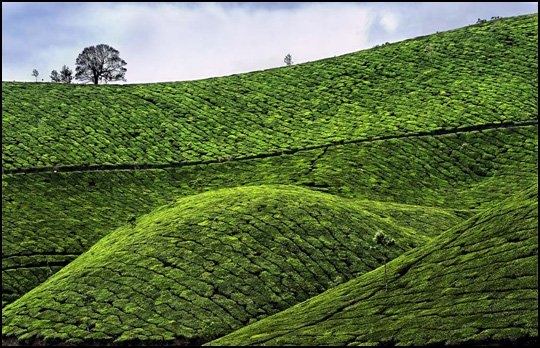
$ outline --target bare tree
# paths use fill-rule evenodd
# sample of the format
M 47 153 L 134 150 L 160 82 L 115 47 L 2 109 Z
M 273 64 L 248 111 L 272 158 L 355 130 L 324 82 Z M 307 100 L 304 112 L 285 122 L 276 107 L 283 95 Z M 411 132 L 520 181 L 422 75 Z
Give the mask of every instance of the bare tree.
M 33 69 L 32 73 L 31 75 L 35 77 L 36 77 L 36 82 L 37 84 L 37 79 L 39 75 L 39 73 L 37 69 Z
M 76 60 L 76 72 L 75 79 L 85 82 L 90 82 L 97 84 L 102 81 L 106 83 L 109 81 L 116 81 L 120 80 L 125 81 L 125 73 L 127 69 L 123 67 L 128 64 L 124 60 L 119 57 L 119 51 L 105 44 L 101 44 L 94 46 L 86 47 Z
M 284 63 L 285 62 L 287 66 L 289 66 L 293 64 L 292 57 L 290 54 L 287 54 L 284 59 Z

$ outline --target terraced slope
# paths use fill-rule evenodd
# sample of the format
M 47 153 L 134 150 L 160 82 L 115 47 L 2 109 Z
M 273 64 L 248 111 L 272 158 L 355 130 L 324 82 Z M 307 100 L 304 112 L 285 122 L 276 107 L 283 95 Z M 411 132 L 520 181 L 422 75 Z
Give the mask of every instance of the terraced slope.
M 401 236 L 389 256 L 396 256 L 501 201 L 538 180 L 538 27 L 536 14 L 490 22 L 329 59 L 278 69 L 200 81 L 142 85 L 108 86 L 2 83 L 2 281 L 3 339 L 66 341 L 82 343 L 141 340 L 167 342 L 180 337 L 182 343 L 199 343 L 268 316 L 379 265 L 382 257 L 376 250 L 367 250 L 373 233 L 379 229 Z M 490 331 L 479 324 L 480 339 L 495 334 L 505 337 L 511 317 L 493 321 L 502 325 Z M 397 297 L 377 306 L 395 304 L 397 314 L 410 318 L 404 310 L 423 310 Z M 363 285 L 379 299 L 380 270 L 360 278 L 379 282 Z M 451 336 L 431 336 L 435 342 L 462 342 L 473 338 L 458 338 L 466 332 L 449 330 Z M 410 342 L 407 334 L 420 334 L 401 320 L 396 342 Z M 528 290 L 503 293 L 530 304 Z M 408 257 L 439 257 L 438 251 L 422 249 Z M 380 314 L 385 337 L 394 337 L 383 315 L 392 315 L 391 310 Z M 426 283 L 405 280 L 402 288 L 427 289 Z M 387 340 L 383 337 L 358 335 L 359 344 Z M 343 344 L 350 334 L 332 331 Z M 325 342 L 325 337 L 308 335 L 306 341 Z M 501 253 L 492 255 L 490 262 L 507 255 L 503 244 Z M 135 228 L 126 223 L 129 216 L 138 217 Z M 523 312 L 530 328 L 535 317 Z M 438 272 L 440 266 L 426 265 L 428 271 Z M 179 216 L 193 224 L 177 225 Z M 466 272 L 472 279 L 483 280 L 482 276 Z M 322 255 L 316 251 L 319 245 L 328 251 Z M 379 313 L 368 305 L 366 314 Z M 316 325 L 306 317 L 298 322 Z
M 515 123 L 538 119 L 538 15 L 534 14 L 497 20 L 323 60 L 282 68 L 199 81 L 121 86 L 102 86 L 14 83 L 2 82 L 2 169 L 7 170 L 26 168 L 63 166 L 159 164 L 220 160 L 291 150 L 346 141 L 488 124 Z
M 183 198 L 140 219 L 135 227 L 125 226 L 106 236 L 85 253 L 57 273 L 43 284 L 2 310 L 3 336 L 16 336 L 22 340 L 45 339 L 60 339 L 75 342 L 98 340 L 171 340 L 175 338 L 200 339 L 219 336 L 298 303 L 335 285 L 378 267 L 384 258 L 392 258 L 429 240 L 426 236 L 393 224 L 349 200 L 292 186 L 259 186 L 219 190 Z M 381 230 L 396 240 L 396 244 L 383 253 L 374 248 L 373 235 Z
M 537 38 L 537 14 L 491 22 L 330 59 L 281 69 L 185 83 L 118 86 L 70 86 L 54 84 L 3 84 L 3 173 L 38 166 L 52 171 L 38 175 L 2 175 L 3 305 L 21 296 L 82 253 L 104 235 L 125 223 L 126 216 L 144 214 L 176 197 L 195 194 L 211 189 L 259 184 L 296 184 L 347 197 L 458 209 L 480 208 L 499 200 L 537 174 L 537 125 L 513 127 L 516 122 L 535 123 L 537 118 L 537 51 L 530 49 Z M 184 167 L 144 172 L 117 171 L 62 174 L 46 166 L 71 164 L 80 169 L 91 163 L 108 164 L 130 163 L 125 168 L 142 168 L 132 163 L 170 163 L 178 160 Z M 484 130 L 429 136 L 432 129 L 469 129 L 470 124 Z M 221 122 L 245 128 L 227 131 L 215 124 L 216 114 Z M 189 161 L 215 161 L 208 165 L 191 165 Z M 235 161 L 238 157 L 252 154 L 261 157 Z M 194 152 L 186 146 L 204 147 Z M 256 127 L 258 121 L 272 125 Z M 470 60 L 456 58 L 465 53 Z M 239 149 L 231 153 L 231 143 Z M 503 125 L 513 128 L 490 128 Z
M 453 228 L 424 246 L 406 253 L 388 264 L 389 288 L 385 293 L 384 270 L 380 268 L 275 315 L 248 326 L 213 342 L 209 345 L 374 345 L 380 344 L 403 345 L 494 343 L 517 341 L 530 344 L 538 341 L 538 184 L 527 190 Z
M 336 146 L 287 155 L 242 161 L 159 170 L 77 172 L 3 175 L 2 188 L 2 295 L 3 305 L 20 297 L 85 251 L 107 233 L 125 224 L 127 216 L 145 214 L 175 198 L 227 187 L 267 184 L 295 184 L 361 200 L 368 199 L 364 209 L 380 215 L 393 217 L 396 224 L 437 234 L 460 221 L 456 216 L 467 217 L 471 215 L 470 209 L 483 209 L 537 178 L 538 168 L 538 126 L 528 126 L 434 136 L 414 137 Z M 388 205 L 372 201 L 395 202 L 397 207 L 392 211 Z

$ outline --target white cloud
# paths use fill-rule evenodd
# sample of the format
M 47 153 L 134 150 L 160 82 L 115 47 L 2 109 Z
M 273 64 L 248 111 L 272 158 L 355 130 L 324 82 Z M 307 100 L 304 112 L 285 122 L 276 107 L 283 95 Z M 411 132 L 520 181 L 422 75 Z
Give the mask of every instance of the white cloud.
M 392 12 L 384 12 L 380 14 L 380 23 L 388 33 L 394 33 L 397 28 L 399 24 L 399 19 L 397 14 Z
M 283 59 L 287 52 L 291 54 L 295 63 L 310 61 L 347 53 L 369 47 L 367 38 L 371 21 L 370 10 L 349 4 L 314 4 L 291 10 L 269 10 L 240 8 L 227 9 L 217 4 L 203 4 L 197 7 L 183 7 L 170 4 L 157 4 L 152 6 L 122 3 L 100 5 L 85 15 L 93 33 L 94 42 L 88 44 L 106 43 L 119 50 L 120 56 L 128 62 L 126 77 L 129 83 L 185 80 L 227 75 L 238 73 L 284 66 Z
M 85 47 L 105 43 L 120 51 L 120 56 L 128 62 L 126 76 L 128 83 L 134 83 L 188 80 L 227 75 L 284 66 L 283 59 L 289 52 L 296 64 L 361 50 L 385 42 L 393 42 L 476 23 L 476 19 L 494 16 L 509 16 L 537 12 L 537 3 L 524 4 L 512 3 L 293 3 L 288 6 L 282 5 L 250 3 L 107 3 L 2 3 L 2 80 L 32 81 L 31 72 L 35 67 L 47 81 L 52 69 L 59 70 L 65 63 L 74 69 L 75 60 Z

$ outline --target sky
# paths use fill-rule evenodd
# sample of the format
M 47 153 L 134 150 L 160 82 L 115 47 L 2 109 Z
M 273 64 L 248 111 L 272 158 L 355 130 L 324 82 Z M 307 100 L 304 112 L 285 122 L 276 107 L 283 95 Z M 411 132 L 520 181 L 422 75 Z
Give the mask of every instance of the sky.
M 58 2 L 40 3 L 2 2 L 2 81 L 35 81 L 31 71 L 38 69 L 38 81 L 50 82 L 51 70 L 60 70 L 64 64 L 75 71 L 75 60 L 85 47 L 106 44 L 118 50 L 120 57 L 127 62 L 126 84 L 192 80 L 236 74 L 285 66 L 284 59 L 287 54 L 291 54 L 294 65 L 363 50 L 387 42 L 394 42 L 475 24 L 478 18 L 489 19 L 494 16 L 508 17 L 538 12 L 538 2 L 417 3 L 389 2 L 385 3 L 349 2 L 329 2 L 187 3 L 131 2 L 113 3 L 62 3 Z

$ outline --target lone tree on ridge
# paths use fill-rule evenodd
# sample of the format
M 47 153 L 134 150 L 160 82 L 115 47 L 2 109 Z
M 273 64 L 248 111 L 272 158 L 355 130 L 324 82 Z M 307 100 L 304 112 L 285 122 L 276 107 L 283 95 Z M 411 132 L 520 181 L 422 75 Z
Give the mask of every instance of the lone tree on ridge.
M 39 75 L 39 73 L 37 69 L 33 69 L 32 73 L 31 75 L 35 77 L 36 77 L 36 83 L 38 82 L 37 79 Z
M 287 66 L 289 66 L 293 64 L 292 57 L 290 54 L 287 54 L 284 59 L 284 63 L 285 62 Z
M 119 51 L 105 44 L 99 44 L 99 45 L 87 47 L 79 55 L 76 60 L 76 72 L 75 79 L 85 82 L 92 82 L 97 85 L 100 81 L 108 82 L 121 80 L 125 82 L 125 73 L 127 69 L 123 67 L 128 64 L 124 60 L 119 57 Z

